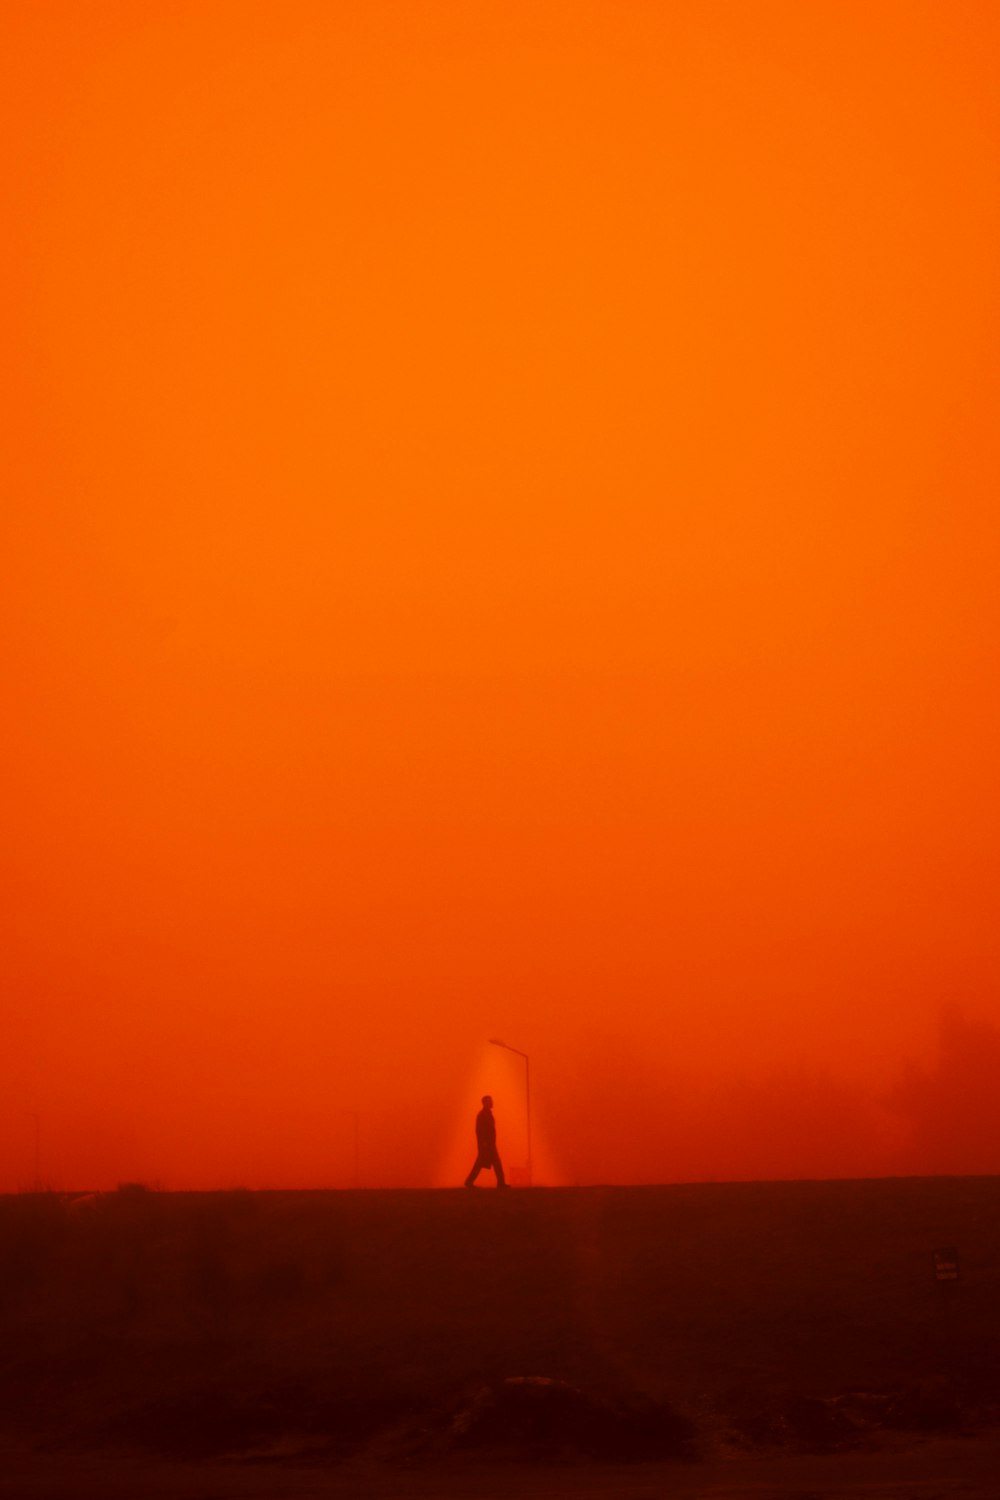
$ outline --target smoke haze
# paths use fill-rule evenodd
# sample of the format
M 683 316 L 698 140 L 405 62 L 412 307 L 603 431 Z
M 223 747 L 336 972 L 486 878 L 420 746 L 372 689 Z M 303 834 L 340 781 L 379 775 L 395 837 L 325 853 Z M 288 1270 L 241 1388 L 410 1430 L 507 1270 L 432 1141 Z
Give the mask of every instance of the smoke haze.
M 7 1074 L 0 1128 L 0 1187 L 160 1181 L 169 1186 L 421 1184 L 465 1174 L 477 1097 L 491 1087 L 506 1159 L 527 1159 L 523 1067 L 490 1036 L 531 1054 L 537 1175 L 564 1182 L 996 1170 L 998 755 L 998 229 L 997 13 L 978 4 L 573 4 L 149 3 L 4 7 L 0 153 L 12 228 L 2 252 L 7 449 L 1 611 L 9 673 L 0 763 L 4 800 L 3 985 Z

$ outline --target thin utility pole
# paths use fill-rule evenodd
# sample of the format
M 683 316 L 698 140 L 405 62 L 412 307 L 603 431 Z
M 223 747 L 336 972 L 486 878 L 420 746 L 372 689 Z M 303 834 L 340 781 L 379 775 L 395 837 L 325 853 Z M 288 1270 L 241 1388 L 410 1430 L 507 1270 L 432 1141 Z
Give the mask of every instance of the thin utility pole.
M 527 1151 L 527 1178 L 529 1187 L 533 1184 L 532 1147 L 531 1130 L 530 1064 L 528 1054 L 499 1039 L 490 1038 L 490 1044 L 512 1052 L 521 1057 L 525 1065 L 525 1095 L 526 1117 Z

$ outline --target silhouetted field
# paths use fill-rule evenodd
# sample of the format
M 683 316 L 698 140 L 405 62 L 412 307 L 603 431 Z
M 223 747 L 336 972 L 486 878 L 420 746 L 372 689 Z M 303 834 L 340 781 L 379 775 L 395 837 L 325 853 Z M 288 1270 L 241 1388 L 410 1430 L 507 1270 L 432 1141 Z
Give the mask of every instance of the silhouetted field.
M 986 1434 L 1000 1419 L 1000 1180 L 981 1178 L 576 1189 L 169 1194 L 123 1190 L 74 1207 L 55 1194 L 0 1199 L 0 1408 L 7 1437 L 47 1448 L 123 1445 L 190 1459 L 242 1454 L 421 1464 L 458 1452 L 492 1456 L 682 1462 L 742 1453 L 860 1452 L 935 1434 Z M 961 1253 L 961 1279 L 955 1285 L 936 1283 L 931 1252 L 947 1245 Z

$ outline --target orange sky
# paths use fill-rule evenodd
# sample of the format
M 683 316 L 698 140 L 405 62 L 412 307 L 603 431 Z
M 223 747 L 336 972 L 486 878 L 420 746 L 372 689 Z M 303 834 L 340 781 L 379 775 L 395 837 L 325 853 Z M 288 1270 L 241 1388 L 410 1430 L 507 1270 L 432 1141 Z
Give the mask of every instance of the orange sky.
M 43 1182 L 101 1187 L 135 1177 L 171 1186 L 348 1185 L 357 1111 L 362 1181 L 422 1185 L 465 1172 L 477 1095 L 492 1087 L 507 1162 L 524 1160 L 522 1065 L 485 1043 L 494 1034 L 531 1053 L 539 1175 L 552 1182 L 998 1168 L 989 1133 L 999 1006 L 998 424 L 999 10 L 985 0 L 720 0 L 284 0 L 6 0 L 0 25 L 5 485 L 1 611 L 10 669 L 0 754 L 4 807 L 2 1188 L 31 1185 L 37 1117 Z

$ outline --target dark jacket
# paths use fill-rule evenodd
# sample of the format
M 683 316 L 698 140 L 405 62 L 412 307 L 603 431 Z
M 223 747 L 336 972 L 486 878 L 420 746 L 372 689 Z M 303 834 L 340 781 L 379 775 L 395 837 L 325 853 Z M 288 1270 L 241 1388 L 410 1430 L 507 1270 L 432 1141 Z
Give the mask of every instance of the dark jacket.
M 480 1152 L 494 1150 L 496 1143 L 496 1130 L 495 1121 L 491 1110 L 484 1106 L 476 1116 L 476 1134 L 477 1144 Z

